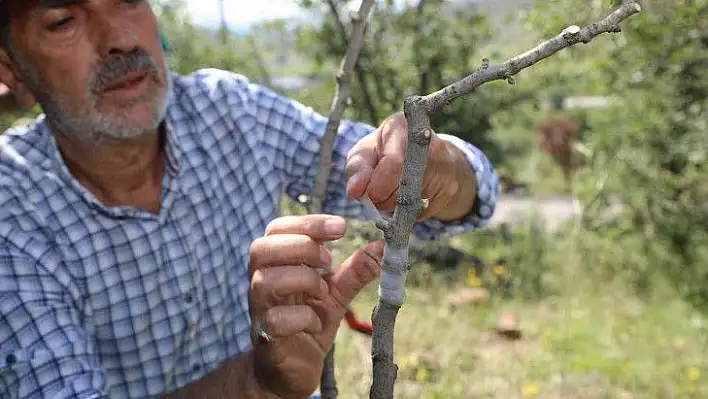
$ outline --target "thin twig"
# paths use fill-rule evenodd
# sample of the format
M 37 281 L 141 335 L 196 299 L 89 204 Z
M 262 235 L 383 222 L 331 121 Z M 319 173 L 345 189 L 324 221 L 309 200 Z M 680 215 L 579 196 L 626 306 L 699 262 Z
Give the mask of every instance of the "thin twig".
M 370 122 L 375 124 L 378 120 L 378 116 L 376 108 L 371 95 L 368 89 L 367 76 L 360 62 L 356 62 L 354 69 L 362 97 L 363 104 L 368 113 Z M 339 29 L 342 42 L 348 47 L 348 38 L 345 26 L 338 11 L 337 5 L 335 0 L 327 0 L 327 3 Z
M 505 79 L 512 84 L 514 75 L 561 50 L 580 42 L 587 43 L 601 33 L 620 31 L 619 23 L 642 9 L 636 2 L 627 2 L 604 19 L 581 30 L 578 26 L 568 27 L 555 37 L 543 42 L 538 46 L 499 65 L 490 67 L 487 58 L 483 62 L 482 67 L 463 79 L 429 95 L 408 97 L 403 106 L 408 125 L 409 136 L 396 205 L 392 218 L 385 218 L 377 224 L 383 231 L 386 241 L 382 263 L 379 293 L 379 301 L 372 314 L 373 333 L 372 340 L 373 378 L 370 393 L 371 399 L 392 399 L 398 367 L 393 361 L 393 343 L 395 322 L 398 311 L 405 300 L 405 282 L 409 267 L 408 253 L 409 241 L 415 221 L 424 207 L 421 190 L 423 176 L 426 166 L 429 143 L 433 133 L 429 116 L 458 98 L 470 93 L 483 84 L 496 80 Z
M 435 112 L 455 99 L 470 93 L 483 84 L 496 80 L 508 80 L 512 85 L 514 75 L 563 49 L 579 43 L 588 43 L 601 33 L 616 33 L 621 31 L 619 24 L 630 16 L 641 11 L 640 5 L 634 1 L 625 3 L 605 18 L 582 29 L 575 25 L 569 26 L 556 36 L 543 42 L 533 49 L 512 58 L 498 65 L 489 66 L 488 60 L 484 60 L 482 67 L 463 79 L 448 86 L 423 98 L 429 113 Z
M 328 121 L 325 132 L 320 142 L 320 163 L 310 201 L 310 213 L 321 213 L 333 154 L 333 146 L 342 116 L 346 107 L 350 89 L 351 74 L 356 64 L 359 53 L 362 47 L 366 21 L 375 0 L 363 0 L 358 12 L 352 13 L 352 31 L 348 43 L 347 50 L 336 77 L 337 81 L 337 89 L 332 103 Z

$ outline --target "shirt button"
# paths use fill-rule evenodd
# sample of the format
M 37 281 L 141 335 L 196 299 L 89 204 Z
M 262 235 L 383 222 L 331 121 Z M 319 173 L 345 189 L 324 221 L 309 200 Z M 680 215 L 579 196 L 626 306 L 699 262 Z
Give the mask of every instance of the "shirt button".
M 201 364 L 197 364 L 199 363 L 193 365 L 192 369 L 194 373 L 198 373 L 201 369 Z
M 184 299 L 187 304 L 191 304 L 192 303 L 194 298 L 193 297 L 191 293 L 189 293 L 185 295 Z
M 6 364 L 8 365 L 12 365 L 16 363 L 17 359 L 15 355 L 13 354 L 11 354 L 6 357 Z

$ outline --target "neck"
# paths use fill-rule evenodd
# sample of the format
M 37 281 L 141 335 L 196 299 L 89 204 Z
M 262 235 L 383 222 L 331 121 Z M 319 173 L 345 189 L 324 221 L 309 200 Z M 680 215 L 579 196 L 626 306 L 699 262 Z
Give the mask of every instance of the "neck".
M 155 214 L 159 212 L 162 176 L 164 171 L 161 129 L 154 133 L 137 138 L 118 141 L 106 140 L 99 142 L 83 142 L 74 140 L 62 134 L 54 134 L 61 154 L 69 170 L 77 181 L 93 194 L 106 206 L 134 206 Z

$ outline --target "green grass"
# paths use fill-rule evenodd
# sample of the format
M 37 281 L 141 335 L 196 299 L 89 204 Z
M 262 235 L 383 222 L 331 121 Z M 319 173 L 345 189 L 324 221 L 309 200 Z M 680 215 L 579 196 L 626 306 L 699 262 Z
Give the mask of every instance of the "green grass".
M 416 265 L 409 278 L 409 298 L 401 310 L 396 324 L 395 355 L 400 368 L 396 388 L 396 398 L 578 398 L 663 399 L 708 397 L 708 367 L 705 362 L 706 344 L 706 321 L 670 293 L 660 295 L 661 289 L 650 299 L 639 299 L 621 281 L 602 281 L 597 274 L 583 273 L 581 266 L 585 255 L 578 255 L 567 241 L 568 245 L 557 250 L 544 249 L 540 266 L 554 289 L 547 291 L 536 300 L 517 298 L 504 300 L 493 295 L 486 302 L 455 307 L 449 304 L 447 295 L 465 285 L 464 270 L 452 284 L 426 265 Z M 367 397 L 371 379 L 370 339 L 343 327 L 337 337 L 337 374 L 341 399 Z M 501 339 L 493 331 L 498 316 L 506 311 L 519 315 L 523 338 L 514 342 Z M 355 301 L 353 307 L 360 318 L 368 319 L 377 298 L 377 285 L 372 283 Z M 462 245 L 481 242 L 473 232 L 458 242 Z M 347 256 L 353 246 L 343 241 L 339 257 Z M 516 273 L 519 269 L 510 264 L 504 272 Z M 493 248 L 485 253 L 492 254 L 497 250 Z

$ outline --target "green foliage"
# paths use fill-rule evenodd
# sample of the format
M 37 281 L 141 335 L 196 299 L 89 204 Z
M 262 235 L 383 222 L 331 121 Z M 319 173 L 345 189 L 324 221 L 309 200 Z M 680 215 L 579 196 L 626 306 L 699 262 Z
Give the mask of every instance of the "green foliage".
M 587 143 L 593 153 L 588 174 L 578 194 L 586 200 L 593 196 L 596 183 L 607 176 L 607 184 L 597 200 L 605 204 L 608 197 L 615 197 L 626 206 L 623 218 L 609 226 L 588 229 L 594 239 L 585 241 L 587 251 L 602 251 L 607 255 L 592 266 L 630 277 L 640 291 L 650 290 L 657 275 L 667 279 L 694 306 L 708 309 L 708 269 L 705 262 L 708 257 L 708 185 L 706 180 L 708 147 L 707 107 L 708 81 L 708 6 L 707 0 L 687 1 L 650 2 L 638 17 L 627 22 L 621 35 L 603 39 L 569 53 L 575 60 L 573 69 L 561 69 L 560 63 L 546 66 L 539 74 L 559 82 L 573 82 L 577 87 L 592 88 L 621 99 L 621 104 L 605 112 L 589 112 L 587 122 L 590 133 Z M 558 31 L 571 20 L 579 25 L 608 12 L 609 4 L 601 9 L 581 8 L 572 0 L 557 0 L 537 5 L 528 21 L 548 34 Z
M 401 110 L 405 96 L 415 94 L 428 94 L 464 77 L 480 66 L 483 56 L 479 54 L 480 45 L 490 39 L 490 29 L 484 17 L 469 7 L 438 1 L 433 1 L 410 5 L 394 5 L 390 2 L 378 2 L 369 22 L 365 44 L 359 57 L 359 65 L 364 72 L 354 76 L 351 94 L 352 105 L 345 116 L 375 124 L 390 114 Z M 519 89 L 511 89 L 500 81 L 487 86 L 467 98 L 458 100 L 433 117 L 432 123 L 436 131 L 452 134 L 467 140 L 485 150 L 493 161 L 500 161 L 502 156 L 489 136 L 492 126 L 492 116 L 496 110 L 509 108 L 523 100 L 531 98 L 532 93 Z M 339 20 L 328 8 L 322 25 L 302 27 L 298 33 L 300 49 L 311 57 L 317 66 L 332 77 L 345 51 L 346 45 L 344 38 L 350 30 L 347 14 L 343 10 L 345 2 L 335 2 Z M 309 10 L 320 9 L 324 2 L 304 1 L 300 3 Z
M 168 64 L 171 70 L 181 74 L 188 74 L 200 68 L 216 68 L 233 71 L 245 75 L 255 82 L 261 82 L 265 78 L 266 72 L 261 68 L 251 43 L 244 37 L 227 36 L 225 42 L 221 40 L 217 31 L 198 27 L 192 23 L 186 12 L 184 0 L 161 0 L 153 3 L 162 30 L 167 38 L 169 49 L 167 56 Z
M 0 134 L 4 133 L 8 129 L 14 126 L 23 125 L 34 119 L 36 117 L 41 114 L 41 108 L 38 106 L 36 106 L 31 109 L 26 111 L 10 112 L 11 113 L 0 114 Z

